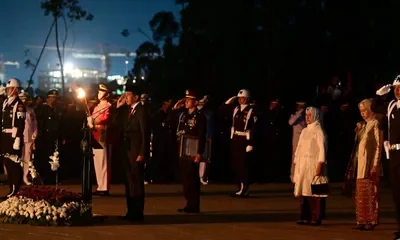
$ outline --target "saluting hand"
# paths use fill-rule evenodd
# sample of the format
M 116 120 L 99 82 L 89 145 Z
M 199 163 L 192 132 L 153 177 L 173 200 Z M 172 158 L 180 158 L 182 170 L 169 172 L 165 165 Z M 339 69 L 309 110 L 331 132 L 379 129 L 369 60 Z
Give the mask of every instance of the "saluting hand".
M 121 95 L 117 102 L 117 106 L 115 107 L 119 108 L 125 104 L 126 104 L 126 97 L 125 93 Z

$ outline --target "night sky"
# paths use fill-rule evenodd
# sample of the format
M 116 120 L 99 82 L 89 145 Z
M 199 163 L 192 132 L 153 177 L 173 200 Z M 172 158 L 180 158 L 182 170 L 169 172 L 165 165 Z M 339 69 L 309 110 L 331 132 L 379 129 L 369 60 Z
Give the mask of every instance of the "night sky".
M 176 17 L 179 18 L 179 6 L 175 5 L 175 0 L 81 0 L 80 3 L 83 8 L 94 15 L 93 21 L 82 21 L 76 22 L 69 32 L 67 46 L 79 49 L 87 49 L 96 52 L 100 52 L 98 45 L 108 43 L 110 51 L 115 52 L 125 49 L 134 52 L 139 45 L 148 39 L 142 34 L 134 31 L 138 28 L 143 29 L 147 34 L 151 36 L 151 32 L 148 23 L 156 12 L 164 10 L 174 12 Z M 6 78 L 15 77 L 21 79 L 25 83 L 29 78 L 31 71 L 30 69 L 26 69 L 23 63 L 27 58 L 24 53 L 25 45 L 33 45 L 42 46 L 52 21 L 51 16 L 44 16 L 43 11 L 40 7 L 41 0 L 0 0 L 0 15 L 2 20 L 0 24 L 0 54 L 4 54 L 4 61 L 16 61 L 20 62 L 21 66 L 18 70 L 13 66 L 6 66 Z M 56 66 L 57 62 L 57 56 L 56 51 L 46 50 L 39 66 L 38 70 Z M 66 55 L 66 62 L 71 62 L 83 67 L 100 69 L 100 60 L 91 59 L 85 60 L 78 60 Z M 125 75 L 125 58 L 112 58 L 112 67 L 110 75 Z M 29 57 L 33 62 L 39 54 L 40 49 L 30 49 Z M 131 33 L 129 37 L 125 38 L 119 33 L 125 28 L 129 29 Z M 53 34 L 50 38 L 48 46 L 55 46 L 55 35 Z M 34 79 L 36 84 L 38 74 L 35 74 Z

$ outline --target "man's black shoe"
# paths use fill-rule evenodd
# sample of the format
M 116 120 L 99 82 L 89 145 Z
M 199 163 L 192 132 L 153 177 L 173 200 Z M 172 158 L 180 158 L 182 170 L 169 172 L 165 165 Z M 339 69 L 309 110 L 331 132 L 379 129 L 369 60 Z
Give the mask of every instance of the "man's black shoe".
M 201 211 L 198 209 L 194 209 L 186 208 L 187 207 L 178 209 L 178 212 L 185 213 L 198 213 Z
M 93 192 L 92 195 L 95 196 L 110 196 L 110 195 L 109 191 L 95 191 L 97 192 Z

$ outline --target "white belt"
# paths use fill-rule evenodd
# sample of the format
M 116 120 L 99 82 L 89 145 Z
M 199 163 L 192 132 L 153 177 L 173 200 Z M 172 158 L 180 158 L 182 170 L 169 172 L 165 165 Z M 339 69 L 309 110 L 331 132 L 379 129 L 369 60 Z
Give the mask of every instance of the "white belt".
M 234 135 L 241 136 L 247 136 L 247 132 L 236 131 L 235 130 Z
M 9 133 L 9 134 L 13 133 L 13 129 L 2 129 L 2 132 L 5 133 Z

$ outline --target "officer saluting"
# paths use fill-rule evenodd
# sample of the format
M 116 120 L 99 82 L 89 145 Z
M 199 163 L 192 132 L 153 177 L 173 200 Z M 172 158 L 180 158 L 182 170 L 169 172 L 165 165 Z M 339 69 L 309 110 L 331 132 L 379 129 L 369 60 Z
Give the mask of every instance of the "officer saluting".
M 238 98 L 239 105 L 234 108 L 232 119 L 231 138 L 231 150 L 232 154 L 231 156 L 234 170 L 236 174 L 238 187 L 238 191 L 231 195 L 235 197 L 244 197 L 248 196 L 249 176 L 249 160 L 250 162 L 249 153 L 253 150 L 254 142 L 254 135 L 255 125 L 257 118 L 252 106 L 249 103 L 250 94 L 248 90 L 243 89 L 239 91 L 237 96 L 231 98 L 224 103 L 227 104 L 233 104 L 234 99 Z
M 93 110 L 92 115 L 88 119 L 88 123 L 89 127 L 94 129 L 93 135 L 98 144 L 95 144 L 93 148 L 94 158 L 94 165 L 98 187 L 94 195 L 109 196 L 109 179 L 110 181 L 109 172 L 109 161 L 108 156 L 111 149 L 109 146 L 110 142 L 107 136 L 107 127 L 109 123 L 110 119 L 110 111 L 111 105 L 107 100 L 110 95 L 110 91 L 104 84 L 100 84 L 97 97 L 100 102 Z
M 192 136 L 198 139 L 197 153 L 193 158 L 184 156 L 180 157 L 179 162 L 180 168 L 182 172 L 182 179 L 184 195 L 186 202 L 186 207 L 177 210 L 180 212 L 191 213 L 198 213 L 200 210 L 200 192 L 199 169 L 199 164 L 203 153 L 205 149 L 206 139 L 206 121 L 204 113 L 197 108 L 198 103 L 196 94 L 194 92 L 187 90 L 186 93 L 186 98 L 179 101 L 174 105 L 174 110 L 176 110 L 183 106 L 183 102 L 184 100 L 185 109 L 181 115 L 180 114 L 177 130 L 177 134 L 179 139 L 184 135 Z M 181 147 L 185 148 L 188 146 L 181 146 Z
M 386 155 L 389 160 L 389 177 L 390 179 L 393 197 L 396 209 L 396 216 L 398 227 L 398 231 L 394 233 L 395 235 L 395 240 L 400 238 L 400 75 L 396 77 L 396 78 L 392 84 L 385 85 L 376 92 L 377 95 L 381 96 L 385 95 L 390 92 L 392 85 L 394 89 L 394 93 L 396 100 L 392 100 L 388 105 L 386 111 L 387 118 L 388 122 L 388 134 L 387 138 L 389 140 L 384 142 L 384 146 L 386 153 Z
M 26 110 L 24 105 L 18 96 L 21 85 L 19 80 L 15 78 L 11 78 L 6 85 L 6 89 L 8 97 L 3 103 L 2 114 L 1 152 L 8 175 L 8 179 L 10 187 L 10 192 L 6 197 L 12 197 L 18 192 L 21 185 L 22 177 L 22 170 L 19 162 L 17 161 L 21 158 L 24 139 L 23 137 L 25 125 L 25 118 Z

